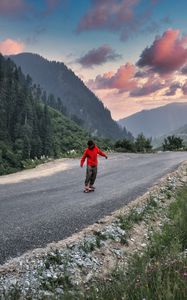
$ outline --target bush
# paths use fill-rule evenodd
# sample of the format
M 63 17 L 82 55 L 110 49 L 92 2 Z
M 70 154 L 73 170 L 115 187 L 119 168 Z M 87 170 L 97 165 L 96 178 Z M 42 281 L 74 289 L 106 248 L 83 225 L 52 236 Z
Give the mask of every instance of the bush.
M 174 136 L 173 134 L 172 136 L 168 136 L 168 137 L 164 139 L 164 143 L 162 145 L 164 151 L 168 151 L 166 150 L 173 151 L 183 149 L 184 149 L 183 140 L 182 138 Z
M 114 145 L 114 150 L 118 152 L 148 152 L 152 151 L 151 139 L 146 139 L 144 135 L 142 134 L 143 133 L 139 134 L 135 141 L 126 139 L 120 140 L 117 141 Z

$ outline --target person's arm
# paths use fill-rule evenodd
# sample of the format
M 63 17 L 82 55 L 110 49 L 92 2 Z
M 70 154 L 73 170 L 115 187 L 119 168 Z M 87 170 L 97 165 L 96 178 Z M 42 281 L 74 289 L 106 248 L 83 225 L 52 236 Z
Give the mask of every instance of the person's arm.
M 80 162 L 80 166 L 83 167 L 83 165 L 87 156 L 87 149 L 85 150 Z
M 107 155 L 98 148 L 98 154 L 101 156 L 105 157 L 107 159 L 108 158 Z

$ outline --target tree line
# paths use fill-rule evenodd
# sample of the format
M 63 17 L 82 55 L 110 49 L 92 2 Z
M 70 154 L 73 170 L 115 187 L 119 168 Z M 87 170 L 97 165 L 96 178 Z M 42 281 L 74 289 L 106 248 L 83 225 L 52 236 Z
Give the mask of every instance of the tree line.
M 118 152 L 134 152 L 134 153 L 138 152 L 145 153 L 153 151 L 152 140 L 151 138 L 146 138 L 142 133 L 138 135 L 136 139 L 128 139 L 118 140 L 114 145 L 114 150 Z M 168 151 L 172 151 L 185 150 L 187 149 L 182 138 L 174 135 L 171 135 L 164 139 L 164 141 L 161 146 L 159 150 Z
M 138 135 L 136 139 L 128 139 L 118 140 L 114 145 L 114 150 L 118 152 L 143 152 L 143 153 L 152 151 L 151 139 L 147 138 L 142 133 Z

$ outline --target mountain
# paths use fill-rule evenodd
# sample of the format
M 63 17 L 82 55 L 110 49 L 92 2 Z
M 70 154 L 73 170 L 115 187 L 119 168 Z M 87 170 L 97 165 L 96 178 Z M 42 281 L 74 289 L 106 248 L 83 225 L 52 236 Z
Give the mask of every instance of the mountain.
M 152 140 L 152 144 L 154 148 L 157 148 L 161 146 L 164 141 L 165 138 L 167 138 L 167 136 L 171 136 L 173 135 L 177 137 L 179 137 L 183 139 L 185 145 L 187 145 L 187 124 L 185 124 L 185 125 L 175 130 L 170 132 L 166 135 L 161 136 L 156 138 Z
M 171 103 L 171 104 L 153 109 L 147 110 L 142 111 L 120 120 L 118 122 L 122 127 L 125 126 L 127 130 L 131 131 L 134 136 L 136 136 L 142 132 L 147 137 L 152 137 L 161 136 L 166 134 L 181 127 L 187 123 L 187 103 Z
M 103 103 L 87 88 L 81 79 L 74 74 L 72 70 L 68 69 L 65 64 L 61 62 L 49 61 L 36 54 L 28 53 L 23 53 L 16 55 L 10 57 L 19 67 L 20 65 L 24 74 L 29 74 L 37 85 L 38 83 L 48 94 L 52 93 L 56 97 L 60 97 L 67 111 L 68 115 L 89 131 L 95 136 L 100 136 L 116 139 L 127 137 L 132 138 L 132 134 L 127 133 L 126 129 L 122 130 L 114 120 L 112 119 L 110 111 L 104 107 Z
M 74 149 L 82 152 L 90 135 L 85 130 L 81 128 L 74 122 L 58 111 L 51 108 L 46 104 L 44 104 L 37 94 L 38 89 L 31 84 L 31 79 L 29 76 L 25 77 L 19 68 L 8 58 L 7 60 L 0 54 L 0 175 L 22 169 L 26 160 L 30 159 L 41 158 L 41 156 L 58 157 L 69 150 Z

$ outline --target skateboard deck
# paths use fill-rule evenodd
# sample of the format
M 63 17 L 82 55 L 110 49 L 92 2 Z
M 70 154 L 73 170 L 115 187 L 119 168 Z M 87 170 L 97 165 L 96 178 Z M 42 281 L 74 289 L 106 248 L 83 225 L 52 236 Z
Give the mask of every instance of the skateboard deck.
M 96 190 L 92 189 L 87 191 L 85 190 L 82 192 L 87 193 L 93 192 Z

